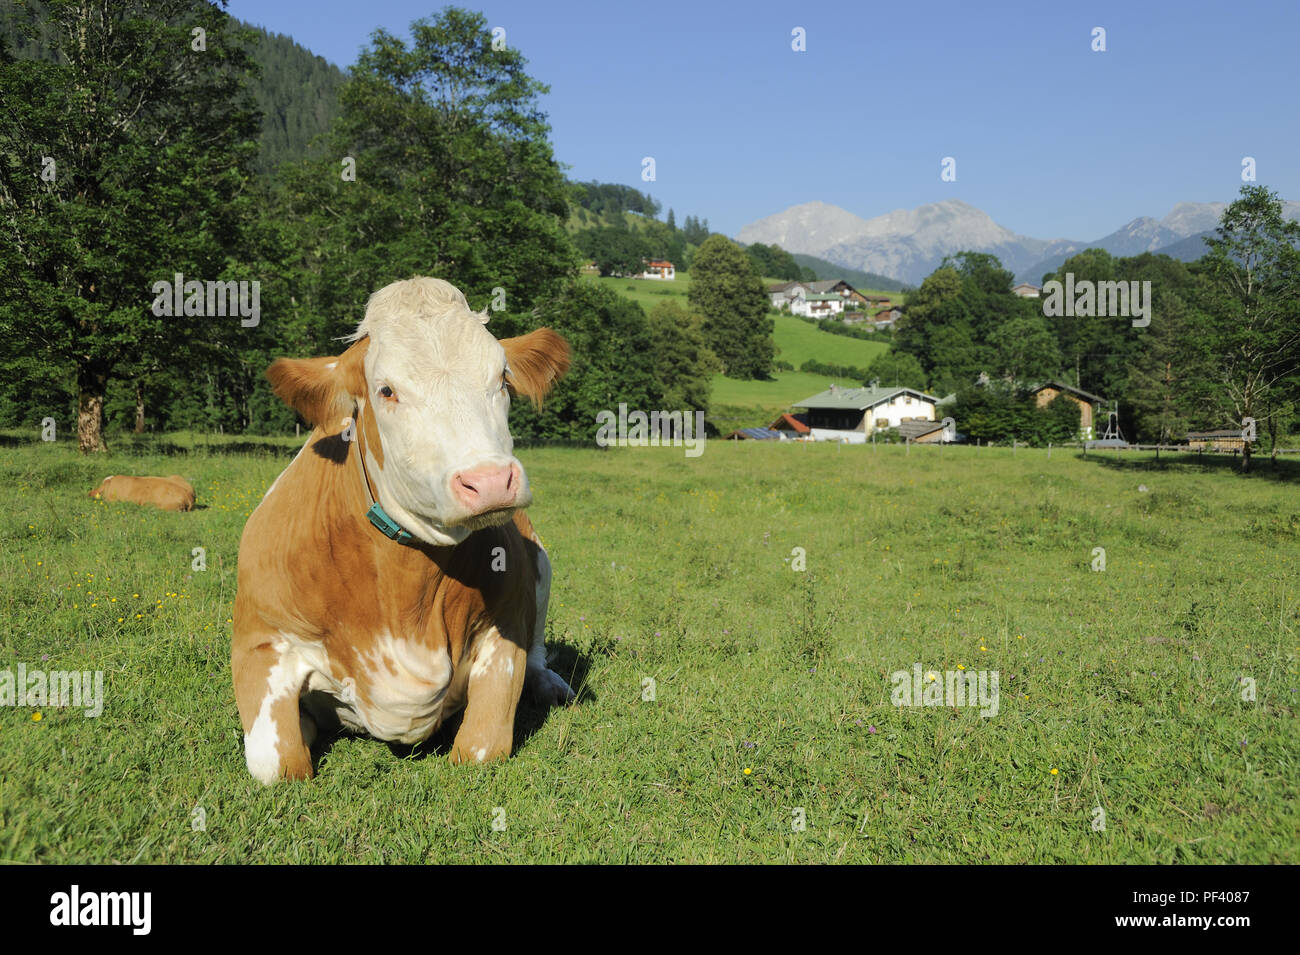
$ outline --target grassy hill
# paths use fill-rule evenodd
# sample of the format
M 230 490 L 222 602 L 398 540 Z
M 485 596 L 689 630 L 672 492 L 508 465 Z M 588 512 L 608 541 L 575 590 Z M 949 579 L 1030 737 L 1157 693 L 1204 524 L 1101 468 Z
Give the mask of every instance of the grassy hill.
M 799 371 L 780 371 L 769 381 L 741 381 L 720 375 L 714 376 L 710 420 L 724 434 L 739 428 L 766 424 L 797 401 L 823 390 L 835 379 Z M 866 368 L 875 357 L 888 350 L 888 345 L 830 334 L 788 314 L 777 314 L 775 318 L 774 338 L 779 359 L 790 362 L 796 369 L 807 360 Z M 685 307 L 691 282 L 689 273 L 683 273 L 673 282 L 584 276 L 584 280 L 599 283 L 640 304 L 648 311 L 661 301 L 676 300 Z M 838 383 L 856 386 L 862 382 L 839 379 Z M 865 293 L 878 294 L 889 290 L 859 290 Z
M 864 369 L 879 355 L 889 350 L 889 346 L 882 342 L 869 341 L 831 334 L 793 316 L 785 313 L 776 316 L 774 334 L 778 349 L 778 358 L 789 362 L 797 368 L 805 361 L 812 360 L 843 365 L 850 365 Z

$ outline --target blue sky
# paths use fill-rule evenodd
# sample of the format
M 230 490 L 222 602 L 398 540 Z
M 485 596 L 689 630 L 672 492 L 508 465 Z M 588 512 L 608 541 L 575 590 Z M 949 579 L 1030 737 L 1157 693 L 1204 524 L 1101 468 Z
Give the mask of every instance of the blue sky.
M 543 99 L 557 156 L 572 178 L 634 184 L 677 212 L 708 217 L 711 228 L 732 235 L 747 223 L 804 201 L 823 200 L 865 217 L 949 198 L 963 199 L 1016 232 L 1041 238 L 1098 239 L 1138 215 L 1164 216 L 1177 201 L 1231 201 L 1241 186 L 1242 157 L 1255 157 L 1258 180 L 1288 199 L 1300 198 L 1300 7 L 1294 0 L 1219 2 L 933 2 L 642 2 L 631 4 L 523 1 L 458 4 L 482 12 L 529 61 L 529 73 L 552 89 Z M 377 25 L 404 37 L 411 21 L 443 9 L 439 4 L 409 0 L 231 0 L 232 15 L 286 35 L 342 67 L 350 65 Z M 956 159 L 956 182 L 939 180 L 943 156 Z M 641 181 L 641 159 L 656 160 L 656 182 Z M 1106 29 L 1106 52 L 1091 50 L 1093 27 Z M 792 51 L 792 29 L 805 29 L 806 51 Z

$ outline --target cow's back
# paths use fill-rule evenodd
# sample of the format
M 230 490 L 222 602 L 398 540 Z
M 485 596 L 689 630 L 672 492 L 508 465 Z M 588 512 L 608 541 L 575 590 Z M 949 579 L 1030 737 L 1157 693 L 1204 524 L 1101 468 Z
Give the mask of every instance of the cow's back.
M 104 480 L 95 493 L 105 501 L 125 501 L 175 511 L 190 511 L 195 502 L 195 493 L 191 485 L 180 476 L 166 477 L 138 477 L 126 475 L 113 475 Z

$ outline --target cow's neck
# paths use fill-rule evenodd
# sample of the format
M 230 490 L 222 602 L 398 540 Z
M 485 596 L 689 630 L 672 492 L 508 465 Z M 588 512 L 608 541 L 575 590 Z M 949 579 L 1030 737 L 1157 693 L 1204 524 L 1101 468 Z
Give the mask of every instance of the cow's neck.
M 356 459 L 360 474 L 360 482 L 365 495 L 365 516 L 370 524 L 394 542 L 407 546 L 415 546 L 417 542 L 416 538 L 393 519 L 376 499 L 365 462 L 365 452 L 361 442 L 361 430 L 357 426 L 354 443 L 356 447 L 348 452 Z M 359 409 L 354 411 L 354 422 L 359 420 Z
M 326 522 L 311 522 L 306 513 L 293 533 L 307 536 L 299 545 L 332 554 L 351 553 L 363 555 L 379 572 L 423 576 L 445 570 L 454 546 L 434 546 L 412 537 L 409 543 L 402 543 L 386 534 L 369 520 L 368 512 L 375 499 L 367 485 L 366 470 L 350 458 L 360 457 L 364 449 L 360 442 L 318 430 L 309 443 L 308 455 L 299 457 L 290 468 L 300 476 L 284 485 L 287 493 L 314 494 L 324 499 Z

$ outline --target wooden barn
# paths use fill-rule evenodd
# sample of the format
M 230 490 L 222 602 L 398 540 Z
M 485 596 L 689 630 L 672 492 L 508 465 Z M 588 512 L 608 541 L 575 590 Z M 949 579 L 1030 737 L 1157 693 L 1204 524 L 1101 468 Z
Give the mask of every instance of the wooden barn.
M 1037 407 L 1044 408 L 1061 393 L 1078 405 L 1080 409 L 1080 433 L 1086 439 L 1092 439 L 1094 431 L 1095 420 L 1100 407 L 1106 403 L 1104 398 L 1058 381 L 1049 381 L 1030 390 L 1035 397 Z

